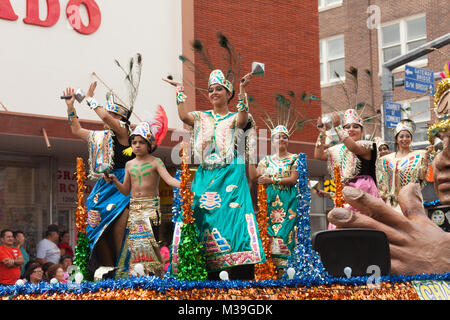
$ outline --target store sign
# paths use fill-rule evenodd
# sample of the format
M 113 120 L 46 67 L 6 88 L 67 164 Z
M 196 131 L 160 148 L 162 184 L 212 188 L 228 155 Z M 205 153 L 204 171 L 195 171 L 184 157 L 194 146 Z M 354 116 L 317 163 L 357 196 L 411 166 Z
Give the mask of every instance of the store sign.
M 77 196 L 78 196 L 77 191 L 78 187 L 77 184 L 76 169 L 72 168 L 59 168 L 57 172 L 57 188 L 58 192 L 57 201 L 60 204 L 75 205 L 78 199 Z M 85 198 L 89 195 L 93 188 L 96 181 L 86 180 L 85 185 L 86 186 L 85 193 Z
M 71 0 L 67 3 L 66 10 L 66 14 L 69 24 L 79 33 L 88 35 L 97 31 L 101 23 L 101 12 L 95 0 Z M 26 0 L 27 5 L 26 12 L 26 17 L 22 20 L 26 24 L 44 27 L 52 27 L 57 23 L 60 17 L 60 4 L 59 0 L 46 0 L 47 6 L 47 12 L 45 20 L 40 19 L 39 0 Z M 12 0 L 0 0 L 0 19 L 15 21 L 19 18 L 16 14 L 10 2 Z M 88 25 L 84 25 L 81 18 L 80 9 L 81 4 L 85 6 L 89 19 Z

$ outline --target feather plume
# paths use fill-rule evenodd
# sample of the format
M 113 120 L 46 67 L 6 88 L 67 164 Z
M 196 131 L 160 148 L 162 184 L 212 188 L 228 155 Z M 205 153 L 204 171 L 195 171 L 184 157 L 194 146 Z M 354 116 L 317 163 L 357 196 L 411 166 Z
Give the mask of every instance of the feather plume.
M 193 49 L 200 54 L 200 56 L 205 63 L 206 63 L 208 67 L 212 70 L 216 69 L 213 63 L 212 63 L 208 53 L 201 40 L 195 39 L 192 44 Z
M 232 44 L 228 39 L 220 30 L 217 34 L 219 46 L 225 49 L 226 54 L 225 59 L 228 62 L 229 68 L 226 72 L 226 79 L 235 84 L 235 79 L 239 78 L 240 70 L 240 54 L 235 52 L 234 46 Z
M 279 93 L 275 94 L 276 119 L 262 108 L 251 108 L 263 112 L 266 118 L 259 117 L 271 131 L 272 130 L 279 125 L 285 126 L 291 136 L 295 131 L 304 129 L 305 125 L 312 121 L 316 121 L 317 119 L 310 118 L 304 115 L 308 110 L 308 105 L 305 103 L 314 100 L 321 100 L 314 95 L 303 92 L 300 101 L 301 106 L 297 104 L 297 97 L 293 90 L 288 90 L 286 95 Z M 302 112 L 297 110 L 302 107 Z M 257 105 L 255 102 L 253 104 Z
M 123 67 L 117 59 L 114 60 L 116 65 L 124 72 L 128 90 L 130 111 L 130 116 L 133 110 L 135 102 L 137 97 L 141 78 L 142 68 L 142 55 L 138 52 L 134 57 L 130 58 L 128 65 L 128 71 Z
M 133 147 L 129 147 L 125 149 L 122 152 L 122 154 L 127 156 L 130 157 L 131 157 L 133 153 L 132 148 Z
M 444 71 L 440 73 L 441 78 L 443 79 L 450 78 L 450 62 L 449 62 L 444 65 Z
M 156 112 L 153 118 L 149 122 L 152 133 L 155 137 L 157 145 L 159 146 L 164 138 L 167 132 L 168 128 L 168 119 L 164 108 L 160 105 L 159 104 Z
M 200 70 L 200 63 L 204 64 L 211 71 L 217 69 L 209 56 L 208 51 L 201 40 L 195 39 L 191 44 L 192 48 L 196 54 L 196 63 L 195 63 L 183 55 L 179 55 L 179 60 L 192 72 L 199 76 L 207 82 L 209 81 L 209 72 L 206 74 Z M 222 69 L 226 79 L 232 83 L 234 88 L 236 85 L 236 80 L 239 79 L 241 58 L 240 54 L 236 52 L 233 46 L 227 37 L 222 33 L 218 31 L 217 36 L 219 40 L 219 47 L 224 49 L 226 53 L 225 58 L 227 62 L 228 66 Z M 197 90 L 201 90 L 202 94 L 205 94 L 205 90 L 191 85 Z
M 179 60 L 183 62 L 188 68 L 191 71 L 195 73 L 196 73 L 204 79 L 202 80 L 208 81 L 209 79 L 209 75 L 205 75 L 205 73 L 198 69 L 194 63 L 189 59 L 182 55 L 180 55 L 179 58 Z

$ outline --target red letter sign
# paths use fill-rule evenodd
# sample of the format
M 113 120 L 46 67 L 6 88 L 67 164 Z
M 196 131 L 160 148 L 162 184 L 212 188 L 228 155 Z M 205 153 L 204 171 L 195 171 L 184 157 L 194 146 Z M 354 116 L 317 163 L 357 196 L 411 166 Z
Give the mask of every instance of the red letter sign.
M 47 4 L 47 16 L 46 20 L 41 20 L 39 16 L 39 0 L 27 0 L 27 17 L 23 20 L 25 24 L 39 25 L 37 26 L 49 27 L 55 25 L 58 21 L 60 14 L 60 7 L 59 0 L 46 0 Z
M 70 0 L 67 5 L 66 12 L 69 22 L 76 31 L 82 34 L 91 34 L 98 30 L 100 26 L 101 22 L 101 14 L 100 9 L 94 0 Z M 89 24 L 86 26 L 82 24 L 80 13 L 80 5 L 84 5 L 87 10 L 89 18 Z
M 0 0 L 0 18 L 3 19 L 10 20 L 14 21 L 18 19 L 18 17 L 15 13 L 11 5 L 9 0 Z

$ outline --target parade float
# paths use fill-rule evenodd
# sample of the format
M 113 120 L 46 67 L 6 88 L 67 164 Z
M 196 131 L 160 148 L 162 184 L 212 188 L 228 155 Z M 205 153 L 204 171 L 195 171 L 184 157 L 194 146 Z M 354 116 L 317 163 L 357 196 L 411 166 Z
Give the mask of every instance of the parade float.
M 23 283 L 0 287 L 0 294 L 4 300 L 185 300 L 418 300 L 422 299 L 443 300 L 450 298 L 449 273 L 436 275 L 424 274 L 409 276 L 377 275 L 373 273 L 366 276 L 351 276 L 351 271 L 344 277 L 331 276 L 324 267 L 317 252 L 312 248 L 309 209 L 311 197 L 305 155 L 300 153 L 298 169 L 298 213 L 299 217 L 297 229 L 298 243 L 289 262 L 289 267 L 283 279 L 273 280 L 273 264 L 270 259 L 256 268 L 254 281 L 227 280 L 213 281 L 206 280 L 204 267 L 199 264 L 202 260 L 198 242 L 192 229 L 194 221 L 186 203 L 192 196 L 187 187 L 190 170 L 184 161 L 176 174 L 182 182 L 180 190 L 174 190 L 173 221 L 182 216 L 184 227 L 180 236 L 184 237 L 179 248 L 178 278 L 172 275 L 170 270 L 161 278 L 144 274 L 123 279 L 112 279 L 85 281 L 90 278 L 86 270 L 86 260 L 88 256 L 84 227 L 87 214 L 83 205 L 83 185 L 85 178 L 84 165 L 80 157 L 77 164 L 78 190 L 78 208 L 76 212 L 76 221 L 78 233 L 75 258 L 74 262 L 76 267 L 66 283 L 42 282 L 38 285 Z M 259 187 L 258 194 L 259 224 L 265 250 L 269 248 L 263 228 L 268 225 L 264 220 L 265 205 L 264 188 Z M 339 181 L 335 181 L 339 190 Z

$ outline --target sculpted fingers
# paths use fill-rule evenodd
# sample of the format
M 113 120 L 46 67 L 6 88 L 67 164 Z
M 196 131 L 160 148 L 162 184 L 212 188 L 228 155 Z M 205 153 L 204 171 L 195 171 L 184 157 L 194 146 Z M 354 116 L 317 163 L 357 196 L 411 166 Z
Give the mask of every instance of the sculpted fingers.
M 384 232 L 386 235 L 390 243 L 397 244 L 404 243 L 405 239 L 403 232 L 395 229 L 391 226 L 387 225 L 368 216 L 360 213 L 354 212 L 348 209 L 344 208 L 335 208 L 329 212 L 327 217 L 330 222 L 340 229 L 353 228 L 359 228 L 372 229 Z
M 404 215 L 408 217 L 413 214 L 426 216 L 425 211 L 423 204 L 423 199 L 420 186 L 418 183 L 412 183 L 405 186 L 400 190 L 399 195 L 398 201 Z
M 385 232 L 385 233 L 390 231 L 389 227 L 377 221 L 366 215 L 351 211 L 350 209 L 344 208 L 335 208 L 328 213 L 328 220 L 339 228 L 359 228 L 376 229 Z
M 375 197 L 356 188 L 346 186 L 343 190 L 343 194 L 345 201 L 365 215 L 367 215 L 372 218 L 382 223 L 392 227 L 397 228 L 405 222 L 405 217 L 390 207 L 380 199 Z

